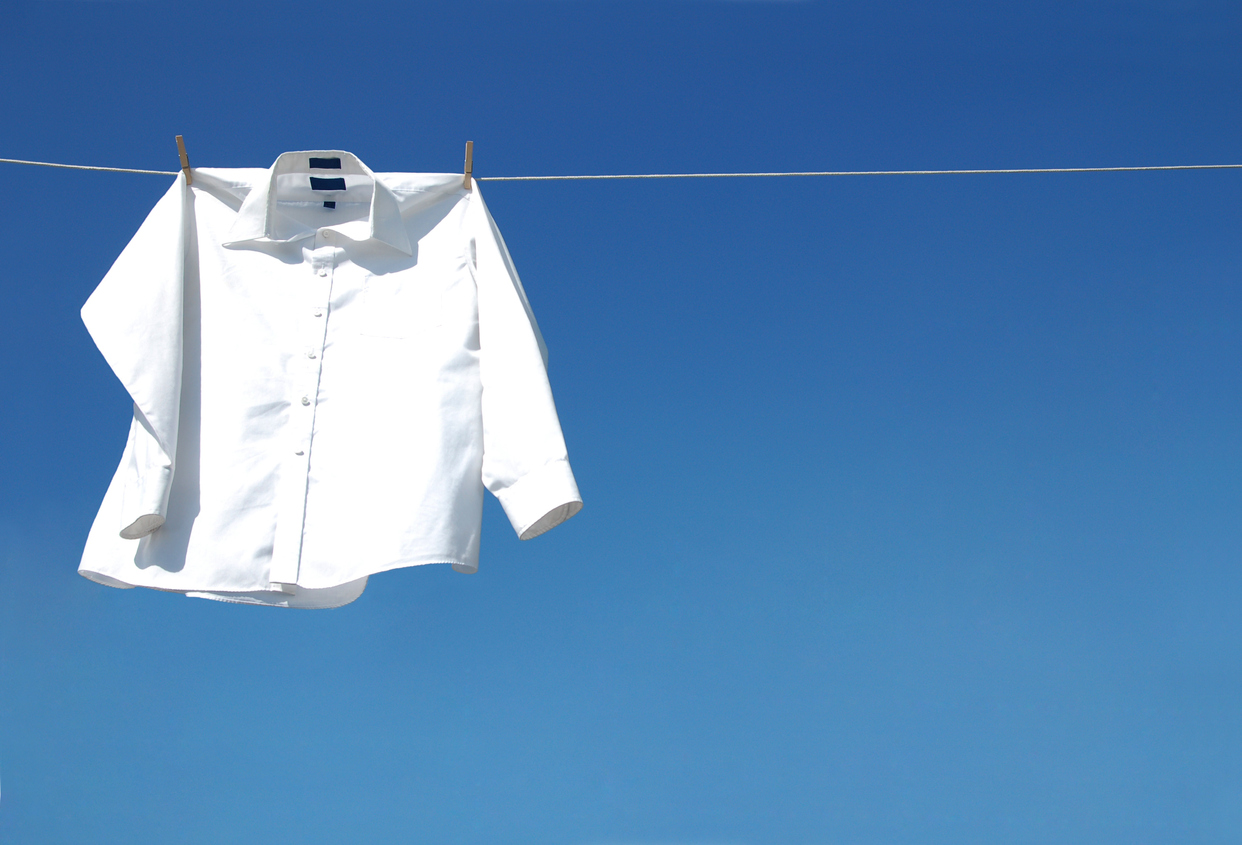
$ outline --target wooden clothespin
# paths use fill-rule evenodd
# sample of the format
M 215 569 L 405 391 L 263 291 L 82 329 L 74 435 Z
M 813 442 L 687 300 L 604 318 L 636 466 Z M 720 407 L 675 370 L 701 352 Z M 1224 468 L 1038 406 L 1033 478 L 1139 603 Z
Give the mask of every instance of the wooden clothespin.
M 463 183 L 466 190 L 471 190 L 473 165 L 472 161 L 473 153 L 473 141 L 467 141 L 465 151 L 465 159 Z
M 182 136 L 177 134 L 176 139 L 180 160 L 182 170 L 185 175 L 187 185 L 192 184 L 192 177 L 188 157 Z

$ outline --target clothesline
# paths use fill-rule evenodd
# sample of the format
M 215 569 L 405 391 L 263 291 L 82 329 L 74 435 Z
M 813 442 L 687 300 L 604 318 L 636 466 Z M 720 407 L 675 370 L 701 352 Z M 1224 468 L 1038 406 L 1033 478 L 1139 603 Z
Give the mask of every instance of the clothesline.
M 1206 165 L 1173 165 L 1050 168 L 1005 168 L 983 169 L 832 171 L 713 173 L 617 174 L 607 175 L 572 175 L 475 177 L 477 181 L 545 181 L 700 178 L 820 177 L 841 176 L 977 175 L 992 174 L 1083 173 L 1208 170 L 1242 169 L 1242 164 L 1210 164 Z M 181 171 L 169 171 L 82 165 L 0 158 L 0 162 L 65 169 L 174 176 Z

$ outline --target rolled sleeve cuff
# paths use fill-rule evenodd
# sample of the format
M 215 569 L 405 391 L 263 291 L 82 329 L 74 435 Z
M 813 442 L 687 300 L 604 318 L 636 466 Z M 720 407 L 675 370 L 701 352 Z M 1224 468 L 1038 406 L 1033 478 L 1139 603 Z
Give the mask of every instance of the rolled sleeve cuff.
M 512 485 L 498 492 L 497 497 L 521 540 L 527 540 L 546 532 L 578 513 L 582 507 L 582 500 L 568 461 L 563 459 L 550 463 L 524 476 Z

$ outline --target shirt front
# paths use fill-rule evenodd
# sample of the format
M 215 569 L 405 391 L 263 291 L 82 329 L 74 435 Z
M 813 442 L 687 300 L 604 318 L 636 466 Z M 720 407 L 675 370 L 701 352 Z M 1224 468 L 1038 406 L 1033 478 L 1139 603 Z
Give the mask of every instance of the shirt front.
M 547 351 L 508 251 L 476 187 L 465 189 L 460 174 L 375 174 L 346 151 L 285 152 L 269 170 L 196 168 L 191 186 L 179 175 L 81 310 L 90 335 L 134 401 L 134 416 L 124 454 L 88 537 L 79 572 L 92 580 L 118 587 L 142 586 L 223 600 L 296 607 L 332 607 L 360 596 L 371 573 L 426 563 L 448 563 L 461 572 L 477 571 L 484 488 L 496 495 L 520 538 L 529 540 L 574 515 L 582 507 L 547 379 Z

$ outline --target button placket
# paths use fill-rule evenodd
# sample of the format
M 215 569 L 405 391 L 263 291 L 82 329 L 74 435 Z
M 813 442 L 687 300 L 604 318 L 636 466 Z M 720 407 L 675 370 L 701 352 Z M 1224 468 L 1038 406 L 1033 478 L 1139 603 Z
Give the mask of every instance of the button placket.
M 311 296 L 312 314 L 315 319 L 305 322 L 305 333 L 301 339 L 303 352 L 302 379 L 294 395 L 300 394 L 299 403 L 308 409 L 302 430 L 298 432 L 299 449 L 309 452 L 314 420 L 314 408 L 318 400 L 318 388 L 322 367 L 322 354 L 326 338 L 326 320 L 322 320 L 331 298 L 332 278 L 339 250 L 329 243 L 333 232 L 321 231 L 318 237 L 325 243 L 314 251 L 312 265 L 314 282 L 308 286 Z
M 299 338 L 293 339 L 303 351 L 290 361 L 292 403 L 289 421 L 290 450 L 285 461 L 280 484 L 277 526 L 269 577 L 274 589 L 283 589 L 298 581 L 314 425 L 322 363 L 322 354 L 326 342 L 327 314 L 338 250 L 326 242 L 311 251 L 308 257 L 310 281 L 301 287 L 303 308 L 297 309 L 311 318 L 302 317 L 297 320 Z M 330 233 L 319 233 L 318 239 Z
M 309 407 L 316 401 L 320 371 L 320 360 L 325 339 L 325 323 L 319 319 L 305 322 L 303 336 L 299 338 L 303 353 L 303 364 L 300 368 L 300 377 L 294 387 L 294 394 L 302 406 Z M 307 285 L 312 313 L 315 318 L 323 317 L 331 296 L 332 274 L 334 267 L 336 249 L 328 243 L 332 232 L 322 231 L 317 234 L 317 243 L 324 242 L 312 253 L 311 268 L 314 275 L 312 283 Z M 299 443 L 309 443 L 310 432 L 309 425 L 313 422 L 313 418 L 306 423 L 306 430 L 299 432 Z

